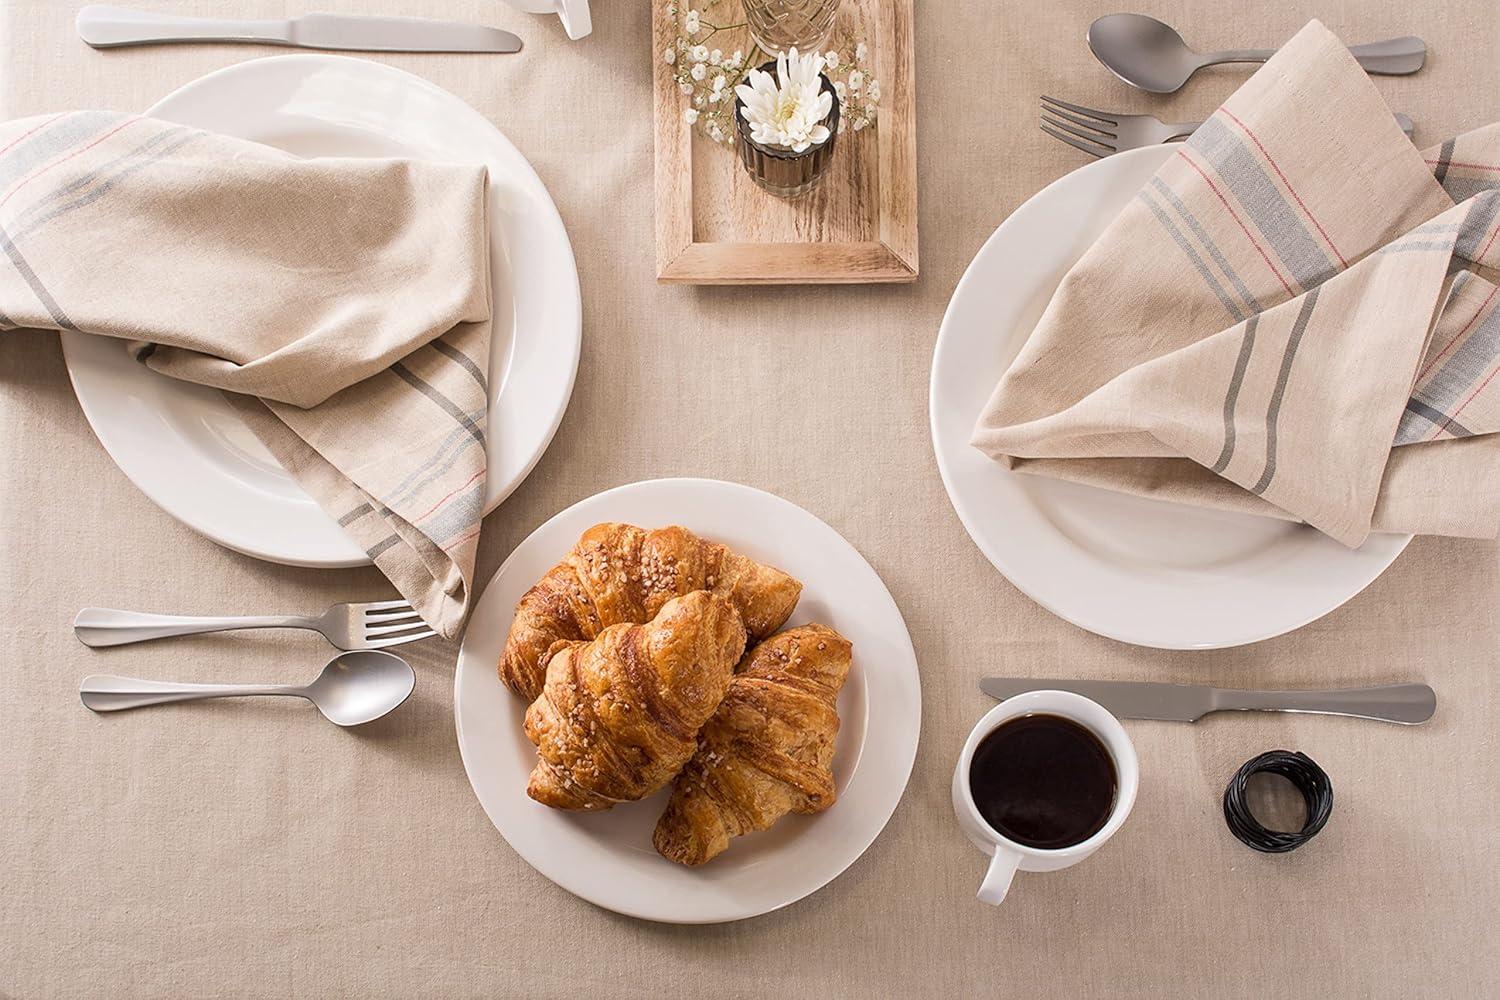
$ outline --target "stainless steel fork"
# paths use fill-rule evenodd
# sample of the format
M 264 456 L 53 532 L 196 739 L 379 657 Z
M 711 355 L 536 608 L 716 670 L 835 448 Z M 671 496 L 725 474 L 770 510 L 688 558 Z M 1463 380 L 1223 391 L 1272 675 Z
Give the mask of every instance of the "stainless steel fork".
M 1043 95 L 1041 99 L 1041 129 L 1049 135 L 1098 158 L 1117 152 L 1184 139 L 1193 133 L 1204 122 L 1165 123 L 1153 116 L 1142 114 L 1125 114 L 1088 108 Z M 1406 114 L 1396 114 L 1396 119 L 1409 139 L 1414 127 L 1412 120 Z
M 84 644 L 95 647 L 116 646 L 160 638 L 253 628 L 297 628 L 318 631 L 334 646 L 343 650 L 368 650 L 403 644 L 436 635 L 407 601 L 393 600 L 380 602 L 336 604 L 320 616 L 197 617 L 163 615 L 101 608 L 84 608 L 74 620 L 75 634 Z

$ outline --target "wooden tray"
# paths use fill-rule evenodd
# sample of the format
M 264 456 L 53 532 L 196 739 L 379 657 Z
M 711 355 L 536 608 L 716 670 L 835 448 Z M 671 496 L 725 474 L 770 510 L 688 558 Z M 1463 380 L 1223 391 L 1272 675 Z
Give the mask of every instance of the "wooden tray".
M 913 13 L 913 0 L 844 0 L 834 37 L 867 41 L 871 65 L 883 91 L 875 128 L 840 135 L 828 172 L 811 194 L 785 201 L 759 189 L 745 171 L 734 148 L 718 146 L 683 121 L 684 100 L 660 54 L 673 44 L 677 33 L 660 0 L 653 1 L 656 231 L 658 281 L 665 283 L 706 284 L 790 284 L 908 282 L 918 275 Z

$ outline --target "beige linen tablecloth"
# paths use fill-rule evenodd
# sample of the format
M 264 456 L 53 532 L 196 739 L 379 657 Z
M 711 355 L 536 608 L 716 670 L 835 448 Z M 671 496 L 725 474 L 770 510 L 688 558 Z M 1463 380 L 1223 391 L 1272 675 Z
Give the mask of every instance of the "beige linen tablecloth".
M 343 732 L 284 702 L 242 702 L 96 718 L 77 704 L 78 679 L 96 671 L 213 681 L 304 678 L 330 653 L 320 638 L 299 634 L 193 639 L 98 653 L 78 645 L 67 625 L 86 603 L 197 612 L 296 610 L 386 591 L 377 571 L 316 572 L 266 565 L 221 549 L 161 513 L 111 464 L 80 414 L 51 338 L 0 337 L 0 746 L 0 996 L 450 996 L 1486 996 L 1500 991 L 1500 873 L 1497 858 L 1500 553 L 1493 544 L 1419 538 L 1383 578 L 1342 610 L 1286 638 L 1226 652 L 1168 653 L 1122 646 L 1057 621 L 1002 580 L 968 539 L 947 501 L 931 454 L 926 416 L 928 362 L 942 311 L 966 263 L 1005 214 L 1084 157 L 1035 129 L 1036 94 L 1184 119 L 1206 115 L 1245 77 L 1243 68 L 1208 72 L 1172 100 L 1136 95 L 1094 63 L 1081 40 L 1089 19 L 1118 7 L 1114 0 L 924 2 L 917 22 L 922 276 L 914 286 L 793 290 L 661 288 L 653 282 L 648 5 L 640 0 L 596 0 L 594 37 L 570 44 L 554 19 L 533 19 L 492 0 L 242 1 L 151 3 L 180 13 L 279 16 L 316 8 L 486 19 L 526 36 L 523 57 L 393 56 L 387 60 L 452 90 L 494 119 L 532 161 L 555 196 L 577 251 L 587 326 L 577 392 L 555 443 L 529 479 L 486 524 L 478 579 L 539 523 L 573 501 L 620 482 L 676 473 L 736 479 L 783 495 L 832 523 L 873 562 L 904 611 L 923 668 L 923 735 L 910 788 L 884 834 L 844 876 L 803 902 L 756 920 L 712 928 L 658 927 L 597 910 L 536 875 L 495 833 L 467 787 L 451 726 L 452 645 L 413 647 L 418 692 L 398 714 L 362 732 Z M 990 671 L 1253 685 L 1336 685 L 1426 678 L 1439 690 L 1439 717 L 1421 730 L 1316 717 L 1217 717 L 1197 726 L 1128 722 L 1142 761 L 1142 791 L 1129 824 L 1098 856 L 1062 874 L 1019 877 L 1008 902 L 993 911 L 972 899 L 984 863 L 950 819 L 949 770 L 971 723 L 989 706 L 974 682 Z M 1432 45 L 1421 76 L 1377 81 L 1392 107 L 1414 115 L 1422 145 L 1497 117 L 1500 28 L 1486 4 L 1181 0 L 1152 6 L 1203 49 L 1275 43 L 1316 15 L 1349 42 L 1420 32 Z M 0 114 L 11 117 L 77 106 L 141 110 L 174 86 L 262 51 L 203 47 L 94 53 L 73 37 L 71 2 L 11 0 L 0 5 Z M 1310 846 L 1285 857 L 1256 856 L 1224 831 L 1217 797 L 1240 762 L 1272 746 L 1305 750 L 1331 773 L 1338 799 L 1330 825 Z M 850 414 L 882 449 L 850 449 Z M 811 395 L 792 374 L 810 366 L 830 374 Z M 803 322 L 753 323 L 760 312 Z

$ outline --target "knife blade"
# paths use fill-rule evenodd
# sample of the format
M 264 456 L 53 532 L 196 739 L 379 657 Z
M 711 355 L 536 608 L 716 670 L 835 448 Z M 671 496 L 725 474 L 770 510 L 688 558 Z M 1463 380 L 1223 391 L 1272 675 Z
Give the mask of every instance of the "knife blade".
M 183 17 L 102 5 L 89 5 L 80 10 L 76 23 L 80 38 L 95 48 L 179 42 L 226 42 L 358 51 L 515 53 L 522 48 L 521 38 L 510 32 L 481 25 L 418 18 L 312 13 L 289 19 L 248 20 Z
M 1032 690 L 1061 690 L 1076 693 L 1095 701 L 1120 718 L 1193 722 L 1215 711 L 1276 711 L 1349 716 L 1411 725 L 1425 722 L 1436 712 L 1436 693 L 1426 684 L 1415 683 L 1359 688 L 1272 691 L 1232 689 L 1161 683 L 1025 678 L 986 678 L 979 681 L 982 692 L 1001 700 Z

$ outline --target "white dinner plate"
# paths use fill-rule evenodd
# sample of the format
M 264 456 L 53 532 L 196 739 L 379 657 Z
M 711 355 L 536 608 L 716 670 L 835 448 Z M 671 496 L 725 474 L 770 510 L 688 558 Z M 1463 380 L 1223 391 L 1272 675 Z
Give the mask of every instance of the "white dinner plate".
M 1162 648 L 1219 648 L 1253 642 L 1290 631 L 1321 617 L 1356 595 L 1389 566 L 1411 539 L 1406 535 L 1375 535 L 1354 551 L 1307 526 L 1265 517 L 1198 509 L 1012 472 L 968 445 L 975 423 L 996 384 L 1031 332 L 1065 273 L 1171 154 L 1170 147 L 1153 147 L 1113 155 L 1068 174 L 1034 196 L 1003 222 L 978 253 L 955 290 L 939 331 L 931 373 L 930 417 L 937 460 L 949 496 L 965 528 L 986 556 L 1014 585 L 1053 613 L 1085 629 L 1126 642 Z
M 550 519 L 516 548 L 491 580 L 473 613 L 461 648 L 455 684 L 455 715 L 461 755 L 472 786 L 495 828 L 528 863 L 560 886 L 599 906 L 638 918 L 677 923 L 712 923 L 751 917 L 794 902 L 834 879 L 859 857 L 880 832 L 898 804 L 913 765 L 920 726 L 920 688 L 914 651 L 900 612 L 878 575 L 849 543 L 822 521 L 788 501 L 743 485 L 700 479 L 664 479 L 622 486 L 586 499 Z M 652 527 L 679 524 L 796 576 L 805 586 L 788 626 L 817 621 L 832 626 L 853 643 L 853 666 L 838 702 L 841 723 L 832 764 L 839 798 L 826 812 L 813 816 L 787 816 L 767 831 L 738 838 L 724 854 L 693 870 L 657 856 L 650 838 L 670 791 L 596 815 L 553 810 L 528 799 L 524 787 L 537 757 L 521 726 L 526 705 L 499 682 L 496 669 L 519 598 L 565 555 L 588 527 L 606 520 Z
M 490 174 L 493 336 L 489 376 L 487 513 L 508 496 L 536 464 L 561 420 L 573 387 L 581 343 L 581 306 L 575 262 L 565 229 L 546 188 L 523 156 L 494 125 L 455 96 L 407 72 L 357 58 L 298 54 L 252 60 L 209 74 L 171 93 L 146 112 L 154 117 L 272 145 L 298 155 L 392 157 L 485 164 Z M 217 391 L 163 377 L 132 361 L 118 340 L 63 332 L 62 345 L 75 392 L 90 424 L 109 454 L 131 480 L 168 513 L 220 544 L 259 558 L 296 565 L 336 567 L 367 564 L 369 558 L 271 456 Z

